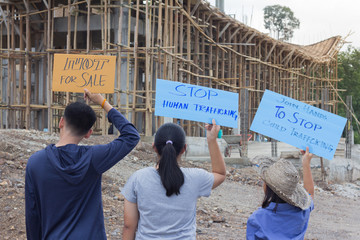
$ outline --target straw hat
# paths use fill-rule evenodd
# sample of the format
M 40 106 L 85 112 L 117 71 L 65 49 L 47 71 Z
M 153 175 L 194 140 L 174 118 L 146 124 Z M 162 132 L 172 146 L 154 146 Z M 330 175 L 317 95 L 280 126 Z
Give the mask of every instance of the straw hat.
M 311 198 L 303 186 L 298 183 L 300 178 L 298 172 L 294 166 L 290 161 L 283 159 L 276 161 L 272 158 L 265 156 L 258 156 L 251 160 L 258 168 L 259 173 L 261 177 L 265 182 L 279 197 L 285 201 L 290 204 L 298 207 L 304 210 L 310 207 L 311 202 Z

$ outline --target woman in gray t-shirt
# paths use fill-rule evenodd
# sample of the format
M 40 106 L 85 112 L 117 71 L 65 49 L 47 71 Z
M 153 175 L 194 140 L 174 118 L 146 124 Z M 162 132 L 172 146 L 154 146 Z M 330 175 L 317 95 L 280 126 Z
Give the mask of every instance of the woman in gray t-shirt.
M 123 239 L 196 239 L 196 207 L 197 199 L 202 196 L 208 197 L 212 189 L 218 186 L 225 180 L 226 172 L 225 163 L 216 139 L 221 126 L 215 124 L 215 120 L 210 124 L 206 124 L 208 146 L 212 165 L 212 174 L 202 169 L 192 168 L 180 168 L 178 162 L 186 149 L 184 130 L 178 125 L 171 123 L 164 124 L 158 130 L 155 136 L 155 140 L 153 147 L 158 156 L 159 160 L 155 168 L 151 167 L 145 168 L 135 172 L 129 179 L 123 188 L 122 193 L 125 197 L 124 210 L 124 218 Z

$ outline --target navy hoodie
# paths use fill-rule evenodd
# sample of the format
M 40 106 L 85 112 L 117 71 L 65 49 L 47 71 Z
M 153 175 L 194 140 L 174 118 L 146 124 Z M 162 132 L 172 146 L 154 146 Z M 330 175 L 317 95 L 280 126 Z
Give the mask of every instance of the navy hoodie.
M 90 146 L 81 146 L 74 144 L 69 144 L 64 146 L 58 147 L 54 145 L 49 145 L 44 149 L 35 153 L 29 158 L 26 169 L 25 186 L 26 216 L 26 223 L 27 239 L 47 239 L 106 239 L 103 212 L 101 192 L 101 178 L 102 174 L 113 166 L 131 151 L 135 147 L 139 140 L 139 135 L 135 127 L 115 109 L 111 109 L 108 114 L 109 119 L 120 132 L 120 136 L 109 144 Z

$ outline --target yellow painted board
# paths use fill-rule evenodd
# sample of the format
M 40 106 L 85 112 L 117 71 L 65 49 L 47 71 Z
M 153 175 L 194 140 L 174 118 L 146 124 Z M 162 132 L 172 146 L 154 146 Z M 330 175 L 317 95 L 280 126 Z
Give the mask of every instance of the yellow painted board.
M 115 70 L 116 58 L 115 56 L 101 55 L 91 55 L 69 54 L 54 54 L 53 81 L 53 91 L 76 92 L 83 92 L 85 88 L 94 93 L 114 93 Z

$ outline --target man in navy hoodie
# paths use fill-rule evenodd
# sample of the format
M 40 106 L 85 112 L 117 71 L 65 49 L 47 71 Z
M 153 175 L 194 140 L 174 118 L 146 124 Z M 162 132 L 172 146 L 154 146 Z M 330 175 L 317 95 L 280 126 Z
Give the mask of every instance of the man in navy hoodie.
M 82 139 L 90 137 L 92 131 L 92 127 L 96 120 L 96 115 L 92 108 L 86 104 L 78 102 L 72 103 L 66 107 L 64 114 L 59 123 L 60 133 L 60 139 L 57 144 L 48 146 L 44 149 L 35 153 L 29 158 L 26 169 L 25 186 L 26 216 L 26 223 L 27 239 L 47 239 L 106 239 L 101 194 L 101 175 L 113 166 L 129 153 L 139 141 L 139 135 L 136 129 L 121 113 L 116 110 L 99 94 L 93 94 L 86 90 L 84 97 L 103 107 L 108 114 L 108 118 L 120 132 L 120 136 L 110 143 L 104 145 L 82 146 L 78 145 Z

